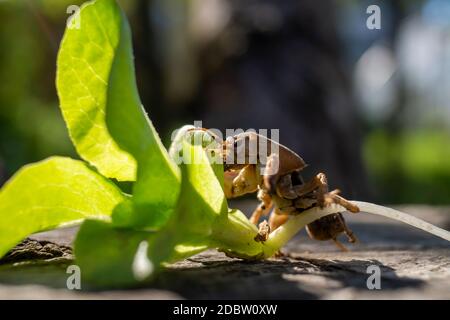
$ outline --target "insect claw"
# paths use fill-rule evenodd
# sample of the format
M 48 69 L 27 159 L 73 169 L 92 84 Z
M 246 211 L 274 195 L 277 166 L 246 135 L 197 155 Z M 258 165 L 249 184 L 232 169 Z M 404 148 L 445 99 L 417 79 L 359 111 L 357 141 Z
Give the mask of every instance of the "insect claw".
M 274 255 L 275 258 L 283 258 L 287 257 L 287 254 L 284 253 L 280 250 L 278 250 Z
M 349 242 L 352 243 L 358 242 L 357 241 L 357 239 L 353 232 L 347 225 L 341 214 L 339 214 L 338 217 L 344 229 L 344 232 L 347 237 Z
M 340 241 L 335 238 L 332 239 L 336 246 L 344 252 L 348 252 L 349 250 L 348 248 L 343 245 Z
M 259 229 L 258 233 L 255 237 L 254 240 L 258 242 L 263 242 L 267 241 L 270 231 L 270 227 L 268 222 L 265 220 L 259 224 Z
M 337 195 L 341 193 L 341 190 L 340 189 L 336 189 L 328 193 L 331 195 Z
M 346 230 L 344 232 L 348 239 L 348 242 L 353 243 L 357 242 L 358 240 L 357 238 L 351 230 L 346 227 Z

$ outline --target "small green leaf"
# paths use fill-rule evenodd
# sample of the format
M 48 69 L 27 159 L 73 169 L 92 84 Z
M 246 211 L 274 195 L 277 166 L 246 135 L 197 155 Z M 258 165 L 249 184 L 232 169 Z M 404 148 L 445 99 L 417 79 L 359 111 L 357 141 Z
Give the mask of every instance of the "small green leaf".
M 175 163 L 180 164 L 187 161 L 185 160 L 195 160 L 193 158 L 195 153 L 194 150 L 190 150 L 190 146 L 201 146 L 204 150 L 209 161 L 221 185 L 223 185 L 224 176 L 222 163 L 221 152 L 222 146 L 220 141 L 217 141 L 218 138 L 209 131 L 198 128 L 191 125 L 185 125 L 175 131 L 172 142 L 169 149 L 169 156 Z M 184 154 L 184 148 L 188 148 L 186 157 Z
M 53 157 L 38 163 L 28 165 L 19 170 L 4 186 L 0 192 L 0 257 L 29 234 L 62 226 L 78 223 L 88 217 L 108 220 L 115 206 L 126 198 L 121 191 L 113 184 L 87 166 L 84 162 L 60 157 Z
M 120 149 L 108 131 L 105 118 L 109 80 L 117 49 L 121 40 L 122 14 L 114 0 L 100 0 L 86 3 L 80 11 L 80 28 L 66 29 L 60 48 L 57 61 L 57 76 L 56 83 L 62 112 L 69 130 L 70 136 L 80 156 L 93 165 L 106 177 L 115 178 L 120 181 L 134 181 L 136 174 L 136 161 L 130 154 Z
M 155 265 L 166 262 L 174 262 L 200 252 L 209 248 L 215 248 L 234 256 L 249 259 L 259 259 L 264 257 L 265 248 L 263 243 L 254 241 L 259 229 L 251 223 L 243 213 L 237 210 L 228 210 L 226 198 L 222 188 L 223 166 L 219 164 L 211 164 L 205 151 L 201 145 L 192 145 L 184 140 L 183 155 L 188 160 L 197 160 L 185 162 L 181 165 L 182 171 L 182 184 L 180 197 L 176 212 L 165 228 L 156 233 L 154 240 L 150 243 L 149 256 Z
M 128 229 L 117 229 L 112 224 L 102 221 L 86 220 L 80 228 L 75 243 L 75 251 L 76 261 L 82 271 L 82 281 L 95 286 L 118 287 L 136 285 L 139 281 L 144 280 L 151 276 L 155 270 L 155 266 L 147 257 L 147 250 L 148 243 L 154 234 L 147 232 L 136 231 Z
M 221 168 L 216 171 L 223 171 L 223 167 L 217 164 L 211 165 L 207 156 L 201 145 L 191 145 L 187 141 L 183 141 L 183 156 L 186 160 L 181 164 L 182 174 L 182 180 L 180 196 L 176 211 L 165 228 L 158 232 L 156 239 L 151 245 L 151 250 L 149 251 L 153 261 L 160 263 L 170 261 L 175 261 L 208 248 L 210 244 L 210 235 L 212 234 L 214 223 L 220 215 L 226 215 L 228 210 L 226 199 L 219 181 L 216 176 L 213 166 L 217 166 Z
M 184 141 L 186 141 L 186 138 L 189 134 L 190 130 L 192 130 L 196 128 L 192 125 L 184 125 L 184 126 L 176 130 L 175 129 L 175 134 L 173 137 L 173 139 L 168 151 L 170 156 L 172 160 L 179 164 L 181 164 L 179 162 L 182 156 L 183 142 Z
M 189 233 L 209 235 L 213 220 L 222 214 L 226 214 L 228 210 L 227 203 L 220 181 L 216 178 L 216 172 L 223 172 L 223 166 L 219 164 L 210 164 L 209 160 L 201 145 L 191 145 L 184 141 L 184 153 L 187 149 L 191 161 L 181 166 L 183 174 L 182 191 L 178 205 L 178 211 L 177 224 L 185 225 L 184 229 L 190 230 Z

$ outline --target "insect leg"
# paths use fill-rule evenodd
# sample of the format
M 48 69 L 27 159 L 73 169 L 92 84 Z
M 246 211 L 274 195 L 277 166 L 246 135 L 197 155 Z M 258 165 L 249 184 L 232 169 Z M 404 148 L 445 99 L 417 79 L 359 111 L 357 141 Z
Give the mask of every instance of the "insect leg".
M 355 243 L 357 240 L 357 239 L 353 232 L 347 225 L 341 213 L 338 213 L 338 218 L 340 221 L 344 230 L 344 234 L 345 233 L 347 237 L 349 242 L 351 243 Z
M 267 240 L 269 236 L 270 232 L 270 227 L 266 220 L 265 220 L 261 222 L 258 227 L 259 227 L 258 233 L 255 237 L 254 240 L 258 242 L 263 242 Z
M 300 185 L 294 186 L 294 190 L 298 197 L 302 197 L 314 191 L 316 191 L 317 204 L 321 207 L 325 207 L 325 196 L 328 192 L 328 185 L 326 176 L 322 173 L 319 173 L 309 181 Z
M 342 197 L 338 195 L 339 191 L 340 190 L 335 190 L 333 191 L 328 193 L 326 196 L 329 200 L 327 200 L 342 206 L 352 213 L 356 213 L 360 211 L 358 207 L 349 201 Z
M 342 244 L 337 238 L 334 238 L 332 239 L 335 244 L 340 250 L 344 252 L 348 252 L 350 250 Z
M 329 237 L 339 249 L 345 252 L 349 251 L 337 238 L 339 234 L 343 232 L 347 236 L 349 243 L 354 243 L 358 240 L 352 231 L 347 225 L 341 213 L 337 213 L 332 215 L 335 220 L 336 225 L 333 227 L 328 225 L 329 231 Z M 311 225 L 308 225 L 307 228 L 308 233 L 311 237 L 314 231 L 310 230 Z
M 328 188 L 327 180 L 325 174 L 321 173 L 319 173 L 309 181 L 300 185 L 293 186 L 296 193 L 299 197 L 303 196 L 315 190 L 320 187 L 322 187 L 322 190 L 327 190 L 323 193 L 326 193 Z
M 256 225 L 262 215 L 267 215 L 273 207 L 273 203 L 271 198 L 270 195 L 262 190 L 261 189 L 258 193 L 258 198 L 261 202 L 257 207 L 253 213 L 250 218 L 250 222 Z
M 290 213 L 286 213 L 282 211 L 278 208 L 275 208 L 270 216 L 269 221 L 269 225 L 271 232 L 272 232 L 279 227 L 285 223 L 289 218 Z

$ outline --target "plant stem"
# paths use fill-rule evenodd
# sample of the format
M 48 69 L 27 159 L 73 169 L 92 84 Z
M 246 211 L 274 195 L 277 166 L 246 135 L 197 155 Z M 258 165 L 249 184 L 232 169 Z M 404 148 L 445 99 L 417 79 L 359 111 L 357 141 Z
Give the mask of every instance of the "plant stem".
M 266 259 L 271 257 L 279 250 L 303 228 L 308 224 L 322 217 L 335 213 L 347 211 L 344 207 L 336 204 L 332 204 L 324 208 L 315 207 L 305 211 L 298 215 L 292 217 L 284 224 L 270 234 L 268 240 L 264 242 L 259 242 L 255 241 L 255 237 L 258 233 L 256 226 L 251 223 L 242 212 L 235 210 L 231 211 L 225 216 L 219 217 L 214 224 L 208 245 L 203 247 L 199 246 L 196 250 L 186 251 L 183 256 L 176 256 L 175 261 L 194 254 L 209 248 L 216 248 L 230 256 L 247 260 L 253 260 Z M 396 220 L 400 221 L 435 235 L 444 239 L 450 242 L 450 232 L 447 231 L 408 214 L 389 208 L 365 202 L 355 201 L 351 201 L 363 212 L 384 216 Z
M 394 209 L 378 205 L 372 203 L 357 201 L 352 201 L 353 204 L 357 205 L 360 209 L 362 211 L 386 217 L 397 220 L 410 225 L 439 237 L 448 241 L 450 241 L 450 232 L 422 220 L 413 216 Z
M 284 224 L 278 228 L 269 235 L 269 239 L 265 243 L 266 248 L 265 253 L 266 258 L 271 256 L 280 249 L 292 238 L 304 227 L 308 224 L 324 216 L 335 213 L 346 211 L 346 209 L 341 206 L 336 204 L 332 204 L 323 209 L 319 207 L 315 207 L 305 211 L 298 215 L 292 217 Z
M 219 218 L 215 223 L 211 237 L 211 246 L 218 248 L 218 250 L 226 253 L 227 255 L 249 260 L 264 258 L 264 244 L 260 242 L 255 241 L 258 231 L 257 227 L 249 221 L 247 217 L 241 212 L 237 210 L 233 210 L 226 215 Z
M 334 204 L 322 209 L 317 206 L 301 213 L 301 214 L 292 217 L 283 225 L 270 234 L 268 241 L 265 242 L 266 248 L 265 253 L 266 257 L 270 257 L 274 253 L 270 250 L 277 250 L 286 244 L 299 231 L 308 224 L 324 216 L 335 213 L 347 211 L 346 209 L 339 205 Z M 420 219 L 397 210 L 390 208 L 370 203 L 357 201 L 352 201 L 353 204 L 359 207 L 361 211 L 394 219 L 410 225 L 430 233 L 448 241 L 450 241 L 450 232 L 435 226 Z

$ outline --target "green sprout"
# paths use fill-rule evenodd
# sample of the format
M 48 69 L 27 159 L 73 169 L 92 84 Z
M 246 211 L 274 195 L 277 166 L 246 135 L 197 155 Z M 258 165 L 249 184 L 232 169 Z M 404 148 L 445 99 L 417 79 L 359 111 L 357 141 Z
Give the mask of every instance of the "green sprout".
M 24 167 L 11 178 L 0 191 L 0 258 L 29 234 L 61 227 L 81 224 L 74 246 L 76 261 L 82 271 L 83 280 L 95 285 L 114 287 L 133 286 L 152 279 L 159 269 L 168 264 L 212 248 L 233 257 L 249 260 L 267 259 L 274 255 L 305 225 L 323 216 L 346 210 L 335 204 L 323 209 L 315 207 L 289 219 L 287 223 L 270 234 L 267 242 L 255 241 L 258 230 L 240 210 L 229 209 L 223 190 L 223 165 L 212 163 L 203 147 L 184 138 L 191 127 L 186 126 L 181 129 L 168 152 L 164 147 L 155 129 L 143 109 L 136 86 L 130 29 L 126 17 L 114 0 L 97 0 L 86 3 L 80 11 L 80 29 L 67 28 L 58 53 L 56 84 L 62 112 L 73 143 L 83 161 L 60 157 L 54 157 Z M 449 240 L 448 232 L 394 210 L 360 202 L 355 202 L 362 210 L 395 218 L 429 231 Z M 114 181 L 131 181 L 133 186 L 131 195 L 124 193 Z M 174 160 L 178 150 L 182 150 L 182 157 L 196 157 L 194 162 L 185 161 L 178 166 Z

